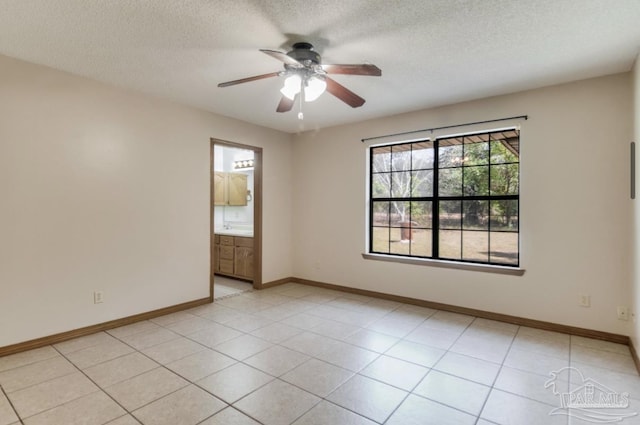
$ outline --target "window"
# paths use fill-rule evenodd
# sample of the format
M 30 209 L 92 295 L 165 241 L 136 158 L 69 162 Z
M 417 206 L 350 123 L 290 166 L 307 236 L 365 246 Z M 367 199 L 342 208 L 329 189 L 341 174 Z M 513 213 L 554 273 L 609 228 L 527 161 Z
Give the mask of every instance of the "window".
M 439 138 L 433 141 L 429 140 L 377 146 L 370 148 L 370 162 L 369 253 L 518 267 L 519 263 L 519 131 L 515 129 L 504 130 Z

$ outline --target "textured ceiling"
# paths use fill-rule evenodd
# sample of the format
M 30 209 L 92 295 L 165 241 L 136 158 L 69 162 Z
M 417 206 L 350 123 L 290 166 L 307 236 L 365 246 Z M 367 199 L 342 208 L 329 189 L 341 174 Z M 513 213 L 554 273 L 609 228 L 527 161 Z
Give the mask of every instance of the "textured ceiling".
M 290 133 L 356 121 L 630 70 L 640 47 L 640 0 L 317 0 L 313 1 L 221 0 L 0 0 L 0 54 L 17 58 L 190 105 Z M 276 114 L 282 76 L 225 88 L 216 87 L 221 82 L 281 70 L 283 64 L 257 50 L 263 48 L 287 51 L 294 41 L 308 41 L 315 45 L 326 63 L 373 63 L 383 70 L 382 78 L 338 75 L 335 79 L 367 100 L 362 108 L 353 109 L 327 93 L 315 102 L 304 104 L 305 121 L 299 122 L 295 112 Z

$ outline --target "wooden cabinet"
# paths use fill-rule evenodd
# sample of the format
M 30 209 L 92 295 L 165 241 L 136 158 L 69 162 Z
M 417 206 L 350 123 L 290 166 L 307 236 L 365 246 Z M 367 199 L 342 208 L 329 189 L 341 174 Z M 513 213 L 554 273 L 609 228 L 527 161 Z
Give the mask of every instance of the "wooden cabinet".
M 225 205 L 226 203 L 227 184 L 226 183 L 226 173 L 222 172 L 214 172 L 214 205 Z
M 214 172 L 214 205 L 245 206 L 247 205 L 247 175 L 242 173 L 222 172 Z
M 216 273 L 220 272 L 220 236 L 216 235 L 214 235 L 214 245 L 212 262 L 213 262 L 214 273 Z
M 235 237 L 234 264 L 234 272 L 237 276 L 248 279 L 253 279 L 253 239 L 249 238 Z
M 253 238 L 222 235 L 215 235 L 214 254 L 214 273 L 251 280 L 253 277 Z
M 227 173 L 228 181 L 228 197 L 227 199 L 228 205 L 235 206 L 247 206 L 247 175 L 239 173 Z

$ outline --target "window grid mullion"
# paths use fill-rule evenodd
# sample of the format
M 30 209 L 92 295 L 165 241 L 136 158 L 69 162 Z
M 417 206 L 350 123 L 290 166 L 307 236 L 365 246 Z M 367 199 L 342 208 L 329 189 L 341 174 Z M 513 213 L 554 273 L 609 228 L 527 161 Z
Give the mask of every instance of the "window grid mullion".
M 465 141 L 465 136 L 462 139 L 462 153 L 461 166 L 462 164 L 461 173 L 461 195 L 464 199 L 465 187 L 465 154 L 466 150 Z M 463 242 L 464 244 L 463 234 L 464 236 L 463 227 L 463 220 L 464 212 L 463 214 L 464 202 L 465 202 L 463 198 L 460 202 L 460 259 L 464 258 L 464 249 Z
M 433 184 L 432 193 L 433 197 L 432 208 L 432 258 L 439 259 L 439 215 L 440 211 L 439 204 L 439 168 L 440 170 L 439 161 L 439 142 L 436 138 L 434 142 L 433 169 Z
M 391 202 L 387 202 L 387 234 L 387 252 L 391 252 Z
M 488 200 L 488 252 L 487 261 L 492 264 L 492 254 L 491 244 L 492 220 L 492 209 L 491 211 L 492 204 L 492 200 Z M 488 180 L 488 193 L 490 197 L 492 195 L 491 176 L 491 168 L 492 164 L 491 160 L 492 146 L 492 137 L 490 134 L 488 144 Z
M 413 215 L 413 203 L 412 201 L 414 193 L 413 186 L 414 181 L 413 176 L 414 176 L 413 165 L 413 152 L 414 144 L 411 144 L 410 148 L 409 161 L 409 199 L 409 213 L 408 218 L 409 234 L 412 235 L 413 233 L 413 227 L 412 223 Z M 412 255 L 413 247 L 413 238 L 410 238 L 409 247 L 409 255 Z

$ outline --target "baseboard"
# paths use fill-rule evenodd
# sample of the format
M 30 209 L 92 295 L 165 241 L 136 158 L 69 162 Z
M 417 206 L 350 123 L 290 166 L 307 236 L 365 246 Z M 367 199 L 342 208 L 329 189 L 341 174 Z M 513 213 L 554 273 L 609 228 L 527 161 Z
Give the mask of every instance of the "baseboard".
M 333 284 L 294 277 L 290 277 L 263 283 L 261 290 L 285 284 L 291 282 L 377 298 L 441 310 L 470 315 L 482 318 L 535 328 L 591 338 L 628 345 L 637 368 L 640 372 L 640 359 L 631 340 L 628 336 L 525 318 L 452 305 L 385 293 Z M 7 346 L 0 348 L 0 357 L 50 345 L 97 332 L 103 331 L 172 313 L 192 308 L 212 302 L 211 297 L 200 299 L 126 317 L 44 337 Z
M 75 338 L 88 335 L 94 333 L 107 330 L 145 320 L 203 305 L 212 302 L 211 297 L 200 299 L 187 302 L 142 313 L 81 328 L 48 336 L 3 347 L 0 347 L 0 357 L 54 344 Z
M 192 308 L 205 304 L 213 302 L 213 297 L 209 297 L 167 307 L 126 317 L 77 329 L 43 337 L 7 346 L 0 347 L 0 357 L 42 347 L 98 332 L 107 330 L 141 321 Z M 262 284 L 262 289 L 270 288 L 291 282 L 294 278 L 284 278 Z
M 458 313 L 524 326 L 540 329 L 564 333 L 572 335 L 598 339 L 606 341 L 628 345 L 632 347 L 630 338 L 628 336 L 559 324 L 497 313 L 463 307 L 407 297 L 350 287 L 304 279 L 294 277 L 290 281 L 306 285 L 319 287 L 394 301 L 425 307 Z M 637 366 L 639 365 L 636 354 L 634 357 Z M 640 372 L 640 365 L 638 369 Z
M 288 277 L 288 278 L 279 279 L 277 280 L 264 283 L 262 283 L 262 285 L 260 289 L 265 289 L 270 288 L 292 282 L 296 279 L 292 277 Z

